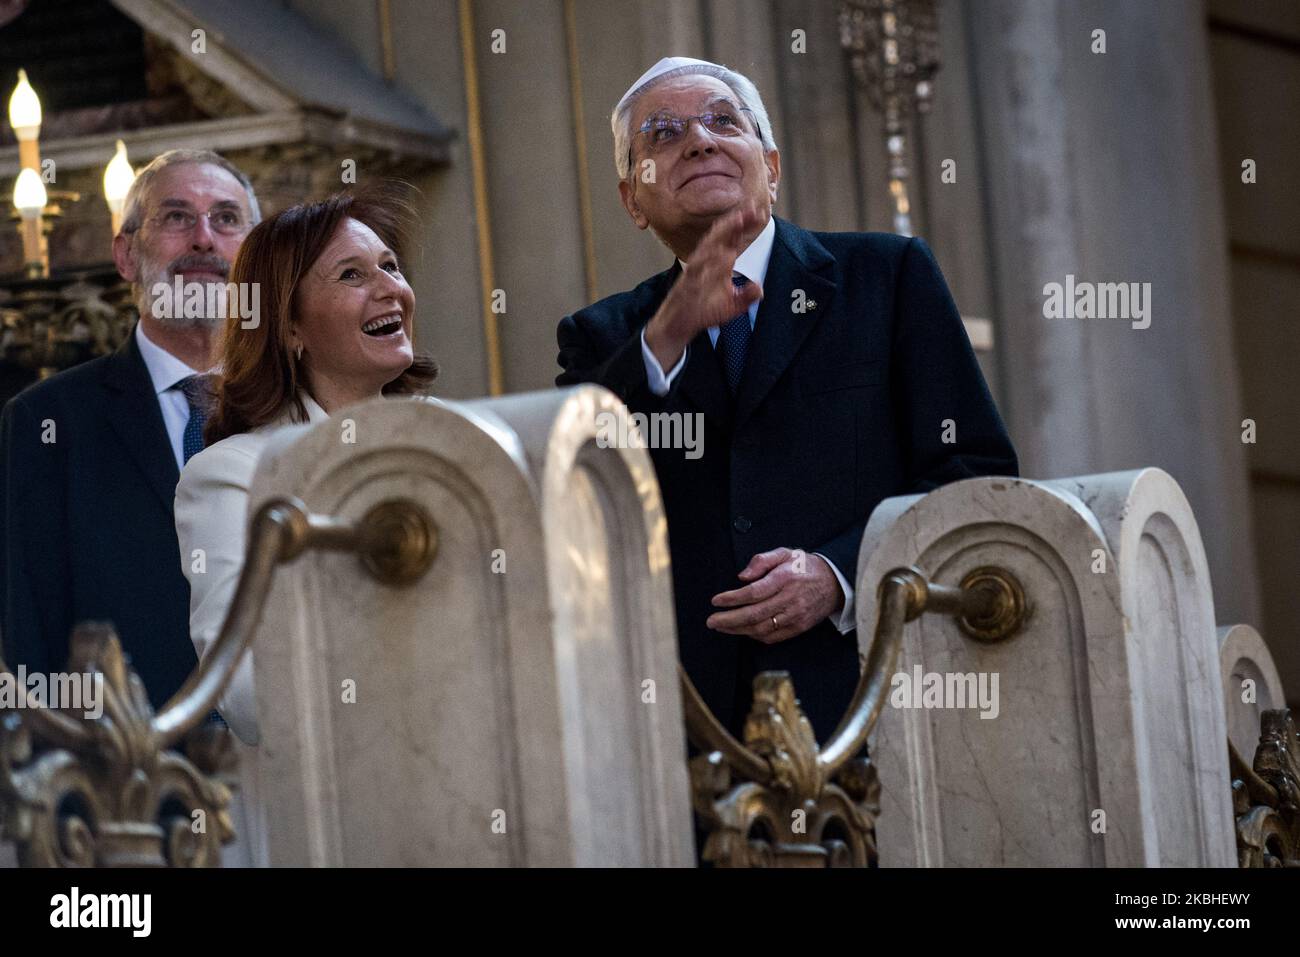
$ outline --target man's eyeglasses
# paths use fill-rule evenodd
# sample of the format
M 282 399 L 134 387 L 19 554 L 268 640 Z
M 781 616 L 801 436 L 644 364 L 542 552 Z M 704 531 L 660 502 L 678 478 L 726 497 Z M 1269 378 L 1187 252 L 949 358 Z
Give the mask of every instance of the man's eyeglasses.
M 635 135 L 646 135 L 652 151 L 657 152 L 681 141 L 686 134 L 691 120 L 696 120 L 713 135 L 723 137 L 736 137 L 748 132 L 740 118 L 741 111 L 749 113 L 757 129 L 757 122 L 753 117 L 752 111 L 744 107 L 734 108 L 722 107 L 699 115 L 681 116 L 666 112 L 656 113 L 647 118 Z
M 182 234 L 190 232 L 197 224 L 200 217 L 206 217 L 212 231 L 222 235 L 234 235 L 244 232 L 248 227 L 248 220 L 238 208 L 229 206 L 220 206 L 201 213 L 190 207 L 172 207 L 164 209 L 149 220 L 164 233 L 173 234 Z

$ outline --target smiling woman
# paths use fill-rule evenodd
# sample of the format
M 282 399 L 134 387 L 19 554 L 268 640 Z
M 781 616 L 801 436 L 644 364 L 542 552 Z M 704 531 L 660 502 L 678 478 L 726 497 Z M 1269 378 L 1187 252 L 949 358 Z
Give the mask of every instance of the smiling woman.
M 231 269 L 231 283 L 258 289 L 259 314 L 251 321 L 232 315 L 227 321 L 221 351 L 221 375 L 216 391 L 216 405 L 204 433 L 209 444 L 287 417 L 287 421 L 308 422 L 309 400 L 329 414 L 344 406 L 382 394 L 411 394 L 423 391 L 436 375 L 437 367 L 430 357 L 414 355 L 411 339 L 415 298 L 403 275 L 399 255 L 412 210 L 393 186 L 344 192 L 318 203 L 293 206 L 264 221 L 247 236 Z
M 401 268 L 402 237 L 411 211 L 392 186 L 339 194 L 321 202 L 284 209 L 252 230 L 241 247 L 229 275 L 233 285 L 253 288 L 258 309 L 251 320 L 230 312 L 225 326 L 215 404 L 204 431 L 208 446 L 185 465 L 176 491 L 175 514 L 182 566 L 190 585 L 190 634 L 199 658 L 203 659 L 218 637 L 240 576 L 244 558 L 248 490 L 260 455 L 273 429 L 295 423 L 318 422 L 353 404 L 381 396 L 421 394 L 438 371 L 430 358 L 413 352 L 411 337 L 415 300 Z M 258 741 L 251 655 L 246 656 L 217 708 L 239 738 L 250 745 Z M 244 781 L 246 801 L 256 789 L 256 782 Z

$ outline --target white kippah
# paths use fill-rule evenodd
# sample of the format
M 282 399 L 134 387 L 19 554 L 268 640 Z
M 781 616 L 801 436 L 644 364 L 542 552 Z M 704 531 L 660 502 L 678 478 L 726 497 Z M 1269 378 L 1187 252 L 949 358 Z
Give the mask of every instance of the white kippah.
M 723 69 L 720 65 L 707 61 L 686 57 L 666 57 L 660 60 L 638 78 L 631 86 L 623 96 L 616 107 L 616 111 L 621 109 L 633 94 L 642 87 L 661 76 L 673 70 L 688 66 L 705 66 Z

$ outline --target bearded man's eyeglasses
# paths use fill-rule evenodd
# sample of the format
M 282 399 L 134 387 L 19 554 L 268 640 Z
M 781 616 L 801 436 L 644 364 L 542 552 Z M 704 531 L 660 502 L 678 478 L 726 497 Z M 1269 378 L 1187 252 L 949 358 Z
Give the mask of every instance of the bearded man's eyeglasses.
M 197 224 L 200 217 L 206 218 L 212 231 L 222 235 L 234 235 L 247 231 L 249 223 L 239 207 L 222 205 L 201 213 L 189 206 L 180 206 L 165 208 L 149 220 L 163 232 L 169 234 L 182 234 L 190 232 Z

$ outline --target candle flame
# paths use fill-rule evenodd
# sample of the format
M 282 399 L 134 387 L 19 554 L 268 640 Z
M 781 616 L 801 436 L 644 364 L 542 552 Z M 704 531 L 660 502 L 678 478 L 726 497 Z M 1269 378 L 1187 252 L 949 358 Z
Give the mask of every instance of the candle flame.
M 44 208 L 48 201 L 47 192 L 39 174 L 33 169 L 23 169 L 17 179 L 14 191 L 14 206 L 26 217 L 33 217 L 39 214 Z
M 19 69 L 18 74 L 19 80 L 10 97 L 8 107 L 10 125 L 17 131 L 39 128 L 42 122 L 42 111 L 39 98 L 28 80 L 25 70 Z
M 123 203 L 136 175 L 129 162 L 124 142 L 119 138 L 116 143 L 116 151 L 112 159 L 106 166 L 103 178 L 104 195 L 110 206 Z

